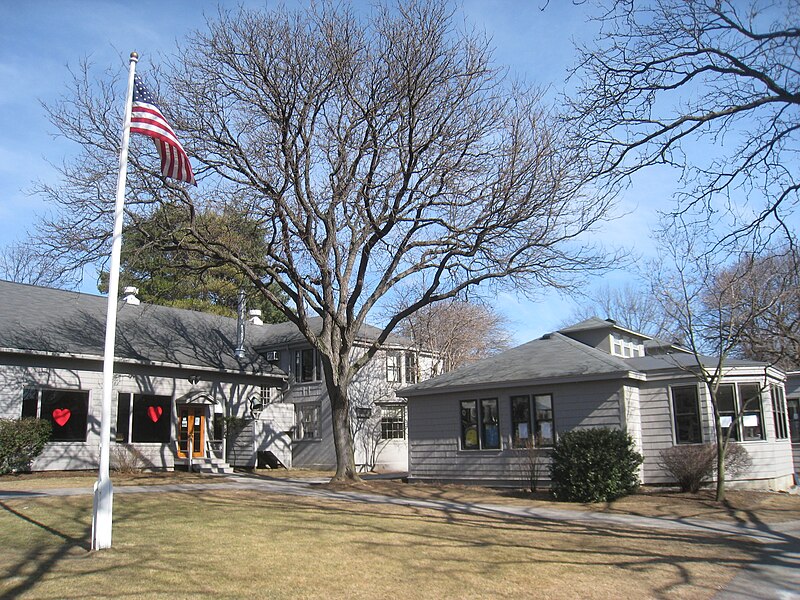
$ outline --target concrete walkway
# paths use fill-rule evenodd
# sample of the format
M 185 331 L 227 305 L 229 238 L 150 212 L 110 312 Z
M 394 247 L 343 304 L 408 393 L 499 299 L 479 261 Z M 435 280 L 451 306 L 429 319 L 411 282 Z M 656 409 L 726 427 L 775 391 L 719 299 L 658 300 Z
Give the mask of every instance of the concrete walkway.
M 328 479 L 273 479 L 238 474 L 231 476 L 214 476 L 214 482 L 139 486 L 119 486 L 114 489 L 115 495 L 127 494 L 199 491 L 208 489 L 253 490 L 269 493 L 293 495 L 353 502 L 404 506 L 457 513 L 615 526 L 636 527 L 659 530 L 684 531 L 714 535 L 745 536 L 760 544 L 760 559 L 732 581 L 727 588 L 715 597 L 721 600 L 752 600 L 765 598 L 785 600 L 800 600 L 800 520 L 771 526 L 766 525 L 754 526 L 711 520 L 646 517 L 564 509 L 511 506 L 486 503 L 471 503 L 443 500 L 400 498 L 356 491 L 342 491 L 332 490 L 319 486 Z M 92 488 L 65 488 L 30 491 L 0 491 L 0 500 L 60 496 L 92 495 Z

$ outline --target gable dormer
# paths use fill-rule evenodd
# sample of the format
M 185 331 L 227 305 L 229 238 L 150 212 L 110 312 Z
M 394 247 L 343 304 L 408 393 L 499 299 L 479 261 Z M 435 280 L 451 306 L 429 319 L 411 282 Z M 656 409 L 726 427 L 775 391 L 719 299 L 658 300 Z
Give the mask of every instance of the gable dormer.
M 643 334 L 618 326 L 615 321 L 609 319 L 603 320 L 596 317 L 592 317 L 559 331 L 559 332 L 579 342 L 620 358 L 632 358 L 645 356 L 645 342 L 651 338 Z

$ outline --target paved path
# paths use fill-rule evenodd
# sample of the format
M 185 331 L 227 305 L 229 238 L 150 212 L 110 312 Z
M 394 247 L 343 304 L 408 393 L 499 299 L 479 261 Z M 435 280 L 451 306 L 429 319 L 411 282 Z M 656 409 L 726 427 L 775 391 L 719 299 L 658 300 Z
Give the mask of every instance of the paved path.
M 114 489 L 115 495 L 126 494 L 197 491 L 207 489 L 257 490 L 267 492 L 355 502 L 396 505 L 470 514 L 634 527 L 661 530 L 677 530 L 708 534 L 746 536 L 761 544 L 760 559 L 732 581 L 727 588 L 715 597 L 720 600 L 751 600 L 767 598 L 778 600 L 800 600 L 800 521 L 770 526 L 752 526 L 714 520 L 659 518 L 553 508 L 526 507 L 426 499 L 400 498 L 357 491 L 338 491 L 318 486 L 328 479 L 274 479 L 243 475 L 228 476 L 216 476 L 213 483 L 196 483 L 135 486 L 119 486 Z M 0 500 L 60 496 L 91 495 L 91 488 L 65 488 L 30 491 L 0 491 Z

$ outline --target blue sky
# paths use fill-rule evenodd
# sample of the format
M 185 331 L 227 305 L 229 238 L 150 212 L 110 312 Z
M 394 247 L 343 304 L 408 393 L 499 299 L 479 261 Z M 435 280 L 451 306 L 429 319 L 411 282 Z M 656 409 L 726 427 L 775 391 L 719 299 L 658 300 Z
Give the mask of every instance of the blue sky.
M 51 103 L 66 92 L 70 67 L 74 67 L 86 56 L 99 68 L 124 66 L 132 49 L 140 53 L 139 71 L 144 71 L 162 55 L 170 55 L 187 33 L 204 26 L 205 17 L 216 14 L 217 1 L 195 0 L 120 2 L 93 0 L 30 0 L 23 2 L 0 0 L 0 246 L 24 238 L 39 216 L 48 209 L 41 199 L 29 193 L 35 180 L 52 181 L 58 176 L 50 164 L 58 164 L 76 150 L 72 144 L 53 137 L 54 131 L 40 103 Z M 496 63 L 510 66 L 513 72 L 536 84 L 558 90 L 564 85 L 566 68 L 572 64 L 574 53 L 572 39 L 590 40 L 595 29 L 587 20 L 587 5 L 557 0 L 507 1 L 467 0 L 453 4 L 458 18 L 487 31 L 496 49 Z M 617 211 L 625 216 L 607 226 L 599 237 L 604 241 L 635 243 L 639 252 L 648 252 L 648 229 L 655 221 L 655 207 L 670 203 L 671 177 L 651 175 L 645 196 L 638 196 L 634 188 L 621 197 Z M 497 307 L 509 317 L 518 343 L 559 327 L 573 309 L 571 302 L 550 292 L 535 300 L 505 294 L 497 299 Z M 276 1 L 244 1 L 243 5 L 276 7 Z M 605 280 L 616 284 L 625 280 L 626 272 L 608 275 Z M 96 293 L 94 279 L 88 276 L 81 290 Z M 286 1 L 288 7 L 306 3 Z

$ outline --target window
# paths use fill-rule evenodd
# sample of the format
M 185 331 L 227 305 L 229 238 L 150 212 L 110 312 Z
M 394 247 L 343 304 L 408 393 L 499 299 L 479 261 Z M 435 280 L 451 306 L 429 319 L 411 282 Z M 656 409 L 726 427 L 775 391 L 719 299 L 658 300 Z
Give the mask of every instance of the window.
M 321 362 L 319 354 L 315 349 L 303 349 L 295 352 L 295 378 L 297 382 L 310 382 L 322 380 L 322 373 Z
M 321 437 L 320 432 L 320 403 L 309 403 L 295 404 L 296 429 L 294 439 L 299 440 L 318 439 Z
M 172 404 L 171 396 L 146 395 L 140 394 L 120 393 L 118 397 L 116 440 L 119 443 L 167 443 L 171 442 Z
M 740 383 L 735 386 L 731 384 L 720 385 L 717 394 L 717 407 L 724 435 L 729 435 L 731 440 L 740 441 L 764 440 L 763 419 L 761 405 L 761 389 L 758 383 Z M 737 416 L 741 417 L 737 421 Z
M 387 352 L 386 355 L 386 378 L 387 382 L 401 382 L 401 373 L 400 354 Z
M 461 448 L 466 450 L 479 449 L 500 449 L 498 411 L 498 403 L 496 398 L 476 400 L 461 401 Z
M 734 387 L 733 385 L 720 385 L 717 394 L 717 410 L 720 420 L 723 435 L 732 440 L 739 440 L 738 423 L 736 423 L 736 405 Z
M 531 420 L 530 399 L 528 395 L 522 396 L 512 396 L 510 400 L 511 402 L 512 424 L 512 444 L 514 448 L 525 448 L 531 439 Z
M 790 438 L 792 443 L 800 443 L 800 399 L 796 398 L 791 398 L 787 400 L 787 405 L 789 424 Z
M 415 353 L 411 351 L 405 352 L 405 382 L 412 384 L 417 382 L 417 357 Z
M 766 438 L 763 426 L 762 404 L 761 395 L 761 385 L 754 383 L 739 383 L 737 387 L 740 405 L 742 413 L 741 424 L 742 440 L 747 441 L 762 440 Z
M 552 405 L 552 395 L 534 395 L 535 417 L 535 438 L 537 446 L 552 446 L 554 442 L 553 410 Z
M 130 440 L 130 435 L 131 394 L 129 393 L 119 393 L 118 398 L 116 432 L 116 443 L 128 443 Z
M 675 444 L 694 443 L 702 443 L 702 433 L 698 401 L 697 386 L 691 386 L 671 387 L 675 436 Z
M 626 358 L 639 357 L 644 356 L 644 346 L 642 342 L 626 336 L 619 337 L 615 335 L 611 335 L 611 341 L 612 355 Z
M 52 429 L 50 441 L 72 441 L 85 442 L 87 429 L 89 391 L 24 388 L 23 393 L 22 417 L 37 417 L 50 422 Z
M 405 406 L 395 406 L 387 405 L 381 407 L 381 440 L 398 439 L 405 439 Z
M 546 394 L 544 395 L 534 395 L 532 399 L 529 395 L 511 397 L 512 424 L 513 430 L 513 447 L 527 447 L 530 443 L 537 447 L 548 447 L 554 445 L 554 425 L 552 401 L 552 395 Z
M 785 399 L 783 386 L 772 384 L 770 388 L 770 393 L 771 397 L 776 439 L 787 439 L 789 436 L 787 426 L 787 407 Z

